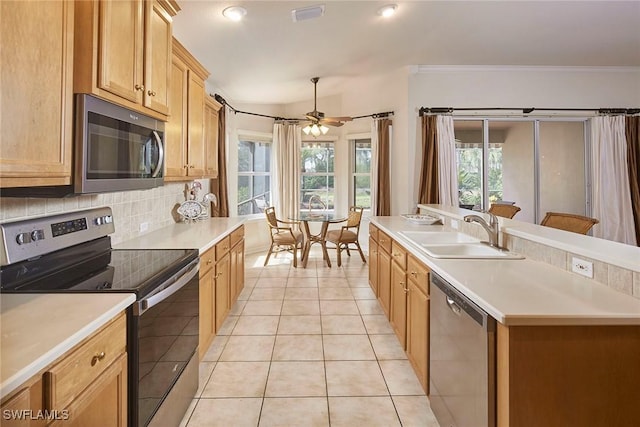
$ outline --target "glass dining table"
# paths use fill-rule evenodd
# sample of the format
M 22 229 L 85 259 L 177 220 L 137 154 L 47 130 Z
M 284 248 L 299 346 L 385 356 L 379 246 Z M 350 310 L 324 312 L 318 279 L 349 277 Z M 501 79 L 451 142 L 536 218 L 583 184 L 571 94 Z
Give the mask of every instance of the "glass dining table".
M 326 236 L 329 224 L 334 223 L 339 223 L 345 221 L 347 217 L 331 213 L 301 211 L 297 216 L 288 218 L 295 221 L 299 221 L 303 224 L 304 234 L 304 245 L 302 257 L 301 259 L 303 268 L 306 268 L 309 256 L 310 249 L 312 244 L 318 243 L 322 246 L 323 258 L 329 268 L 331 265 L 331 261 L 330 261 L 326 245 Z M 311 234 L 309 223 L 311 222 L 320 222 L 322 223 L 320 231 L 318 234 Z

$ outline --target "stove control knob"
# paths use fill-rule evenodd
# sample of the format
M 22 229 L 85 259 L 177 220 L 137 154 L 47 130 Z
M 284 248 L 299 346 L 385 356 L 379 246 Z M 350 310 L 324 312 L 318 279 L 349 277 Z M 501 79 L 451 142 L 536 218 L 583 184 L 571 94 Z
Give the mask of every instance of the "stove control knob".
M 96 217 L 94 220 L 95 225 L 99 226 L 103 224 L 103 217 Z
M 16 236 L 16 242 L 20 245 L 26 244 L 31 242 L 32 241 L 30 233 L 21 233 Z
M 105 224 L 109 224 L 113 222 L 113 219 L 111 215 L 107 215 L 103 217 L 103 219 Z
M 34 241 L 42 240 L 45 238 L 44 231 L 44 230 L 40 229 L 42 230 L 36 230 L 32 231 L 31 235 L 31 239 Z

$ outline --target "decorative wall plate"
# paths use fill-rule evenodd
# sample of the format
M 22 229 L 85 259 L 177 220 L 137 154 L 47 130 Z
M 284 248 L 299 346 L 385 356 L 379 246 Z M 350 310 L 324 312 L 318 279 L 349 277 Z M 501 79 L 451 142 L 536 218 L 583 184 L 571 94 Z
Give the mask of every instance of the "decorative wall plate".
M 181 203 L 177 210 L 178 213 L 182 216 L 185 221 L 192 221 L 198 218 L 203 212 L 203 207 L 201 203 L 197 201 L 193 200 L 188 200 Z

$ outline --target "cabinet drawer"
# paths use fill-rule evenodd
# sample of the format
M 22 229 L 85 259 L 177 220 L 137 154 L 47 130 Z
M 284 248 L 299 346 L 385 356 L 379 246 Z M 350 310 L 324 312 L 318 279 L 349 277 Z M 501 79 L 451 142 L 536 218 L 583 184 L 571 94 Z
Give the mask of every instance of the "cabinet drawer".
M 392 243 L 392 239 L 387 234 L 380 230 L 378 230 L 378 242 L 381 248 L 385 250 L 386 252 L 390 254 L 391 252 Z
M 214 264 L 215 260 L 215 248 L 210 248 L 212 249 L 207 250 L 204 254 L 200 255 L 200 262 L 199 277 L 202 278 L 207 272 L 211 270 Z
M 243 239 L 244 235 L 244 224 L 237 229 L 232 232 L 230 236 L 230 246 L 233 247 Z
M 44 373 L 45 389 L 44 393 L 45 407 L 49 410 L 62 410 L 115 361 L 126 351 L 126 318 L 123 312 L 119 317 L 74 350 L 60 362 Z
M 378 228 L 374 225 L 370 223 L 369 226 L 369 234 L 372 239 L 377 242 L 378 240 Z
M 215 245 L 215 258 L 216 262 L 220 260 L 225 254 L 229 252 L 230 244 L 230 236 L 227 236 L 220 241 L 220 242 Z
M 419 288 L 428 296 L 429 294 L 429 271 L 428 267 L 423 264 L 412 256 L 410 254 L 408 257 L 408 266 L 407 271 L 408 275 L 408 279 L 414 283 Z
M 402 270 L 406 270 L 407 262 L 407 253 L 405 249 L 396 242 L 394 240 L 392 243 L 392 253 L 391 251 L 392 258 L 401 268 Z

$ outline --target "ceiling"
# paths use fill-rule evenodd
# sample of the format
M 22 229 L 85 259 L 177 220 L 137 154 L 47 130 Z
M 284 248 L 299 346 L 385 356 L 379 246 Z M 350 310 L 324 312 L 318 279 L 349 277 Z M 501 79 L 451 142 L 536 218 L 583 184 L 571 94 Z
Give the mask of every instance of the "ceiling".
M 319 75 L 318 97 L 339 94 L 351 79 L 385 72 L 410 65 L 598 66 L 640 66 L 640 1 L 396 1 L 397 13 L 387 20 L 376 13 L 380 7 L 394 1 L 205 1 L 183 0 L 178 2 L 182 9 L 174 19 L 174 35 L 211 73 L 208 83 L 230 102 L 280 104 L 313 100 L 313 86 L 309 78 Z M 291 9 L 325 3 L 325 15 L 317 19 L 292 22 Z M 247 8 L 247 14 L 242 22 L 232 22 L 222 16 L 222 10 L 231 5 Z

